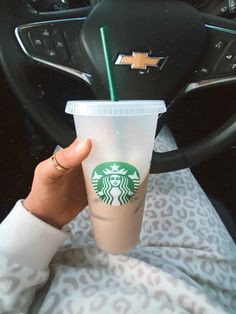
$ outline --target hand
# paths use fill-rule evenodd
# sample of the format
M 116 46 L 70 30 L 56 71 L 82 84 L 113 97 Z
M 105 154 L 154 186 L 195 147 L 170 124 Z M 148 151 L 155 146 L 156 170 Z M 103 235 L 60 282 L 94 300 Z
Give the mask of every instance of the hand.
M 57 170 L 50 158 L 42 162 L 36 167 L 31 191 L 23 203 L 24 207 L 30 211 L 31 213 L 47 223 L 52 225 L 60 229 L 79 214 L 87 205 L 87 197 L 85 188 L 84 179 L 81 163 L 90 153 L 92 145 L 90 140 L 88 139 L 82 141 L 75 140 L 70 146 L 56 153 L 56 159 L 58 163 L 66 169 Z

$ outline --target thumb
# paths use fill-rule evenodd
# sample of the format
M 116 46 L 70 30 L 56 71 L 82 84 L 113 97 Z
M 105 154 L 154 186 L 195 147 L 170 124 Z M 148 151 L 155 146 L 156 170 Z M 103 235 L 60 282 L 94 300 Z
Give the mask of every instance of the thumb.
M 89 139 L 80 140 L 76 139 L 70 146 L 56 153 L 56 158 L 58 163 L 63 167 L 70 170 L 73 168 L 78 167 L 84 159 L 86 159 L 89 154 L 91 150 L 92 146 L 91 140 Z
M 61 177 L 75 168 L 79 166 L 84 159 L 88 156 L 91 150 L 92 146 L 91 140 L 89 139 L 80 140 L 76 139 L 70 146 L 64 149 L 57 152 L 56 155 L 56 160 L 59 165 L 66 169 L 58 170 L 55 166 L 51 158 L 49 158 L 41 163 L 37 166 L 36 171 L 37 176 L 43 178 L 43 182 L 54 180 Z

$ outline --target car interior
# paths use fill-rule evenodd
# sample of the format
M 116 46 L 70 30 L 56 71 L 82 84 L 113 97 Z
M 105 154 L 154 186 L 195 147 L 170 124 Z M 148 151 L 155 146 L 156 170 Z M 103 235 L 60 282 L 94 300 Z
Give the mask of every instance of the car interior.
M 119 95 L 119 99 L 164 99 L 167 106 L 167 112 L 160 117 L 156 136 L 166 123 L 173 134 L 179 149 L 164 153 L 154 153 L 151 166 L 151 173 L 175 171 L 189 167 L 218 213 L 235 242 L 236 240 L 236 68 L 236 1 L 220 0 L 165 1 L 159 0 L 119 0 L 0 0 L 0 92 L 1 96 L 0 111 L 1 160 L 0 169 L 0 222 L 4 219 L 18 199 L 24 198 L 30 189 L 35 167 L 39 162 L 51 156 L 57 145 L 65 148 L 75 137 L 73 118 L 65 113 L 66 100 L 80 100 L 109 99 L 109 94 L 99 33 L 99 26 L 108 25 L 110 33 L 112 56 Z M 131 57 L 133 52 L 146 53 L 150 57 L 163 58 L 164 62 L 158 67 L 146 67 L 132 70 L 132 66 L 121 66 L 115 64 L 120 53 Z

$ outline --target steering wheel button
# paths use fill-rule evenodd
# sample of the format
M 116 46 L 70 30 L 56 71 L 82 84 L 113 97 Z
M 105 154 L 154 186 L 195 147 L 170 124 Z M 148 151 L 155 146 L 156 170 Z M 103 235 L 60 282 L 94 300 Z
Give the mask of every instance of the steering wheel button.
M 202 73 L 205 74 L 203 73 L 208 74 L 208 68 L 204 67 L 203 66 L 200 70 L 200 73 Z
M 64 48 L 64 43 L 63 42 L 59 40 L 55 40 L 55 44 L 56 48 Z
M 202 66 L 194 70 L 194 79 L 197 81 L 204 79 L 210 74 L 212 73 L 213 68 L 212 66 L 207 64 L 202 64 L 204 65 L 200 65 Z
M 227 54 L 225 57 L 226 59 L 230 61 L 231 60 L 233 59 L 234 55 L 232 54 Z
M 52 58 L 55 58 L 56 56 L 56 51 L 54 49 L 50 49 L 47 51 L 47 55 Z
M 228 54 L 228 53 L 224 55 L 219 63 L 216 67 L 216 72 L 219 73 L 225 73 L 229 71 L 229 69 L 231 69 L 232 62 L 234 57 L 234 54 Z
M 57 33 L 54 37 L 54 43 L 58 58 L 60 58 L 61 61 L 67 61 L 69 59 L 69 55 L 67 50 L 66 45 L 60 33 Z
M 55 47 L 59 49 L 60 47 L 60 49 L 64 49 L 65 47 L 65 43 L 60 33 L 58 32 L 54 37 L 54 41 Z
M 198 70 L 198 74 L 200 74 L 202 76 L 210 74 L 212 71 L 212 67 L 207 65 L 200 67 L 199 72 Z
M 228 69 L 230 72 L 236 72 L 236 62 L 232 62 L 234 63 L 231 63 Z
M 38 48 L 41 47 L 39 48 L 43 47 L 43 41 L 40 39 L 36 39 L 32 40 L 33 46 L 36 48 Z
M 41 28 L 41 34 L 42 36 L 47 38 L 53 36 L 54 34 L 54 29 L 50 27 L 43 27 L 45 28 Z
M 225 45 L 226 47 L 226 42 L 222 41 L 218 41 L 214 43 L 214 47 L 216 50 L 220 50 L 224 49 Z
M 33 47 L 37 50 L 41 50 L 45 47 L 44 44 L 44 43 L 41 37 L 35 32 L 30 31 L 28 34 L 28 36 L 30 40 Z
M 232 61 L 235 55 L 235 54 L 230 53 L 226 53 L 223 57 L 221 63 L 225 63 L 227 66 Z

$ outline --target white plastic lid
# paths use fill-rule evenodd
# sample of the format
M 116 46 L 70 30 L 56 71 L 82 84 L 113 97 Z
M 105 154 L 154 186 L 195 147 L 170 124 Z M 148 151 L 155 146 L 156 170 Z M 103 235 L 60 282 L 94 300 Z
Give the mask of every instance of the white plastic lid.
M 162 113 L 166 112 L 165 102 L 161 100 L 122 100 L 117 102 L 111 101 L 68 101 L 66 107 L 65 112 L 69 114 L 84 116 L 126 116 L 149 115 L 153 115 Z

